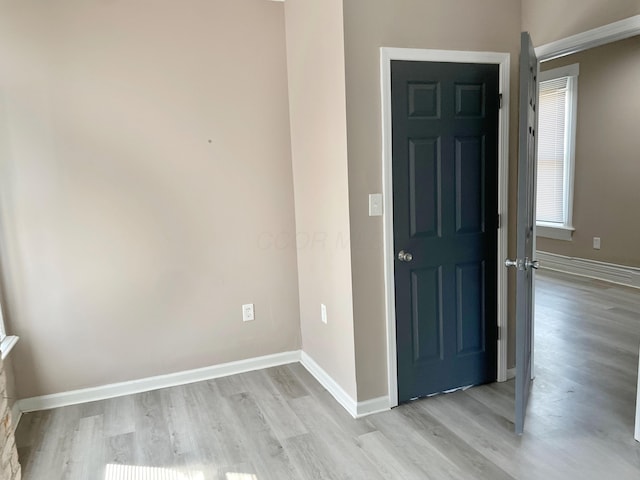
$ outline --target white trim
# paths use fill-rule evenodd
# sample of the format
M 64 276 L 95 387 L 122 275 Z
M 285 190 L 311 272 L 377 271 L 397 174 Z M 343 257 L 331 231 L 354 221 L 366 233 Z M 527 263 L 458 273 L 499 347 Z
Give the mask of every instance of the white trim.
M 575 230 L 575 228 L 562 225 L 551 225 L 540 222 L 536 224 L 536 237 L 550 238 L 558 240 L 571 241 L 573 233 Z
M 336 400 L 341 405 L 345 408 L 350 415 L 356 418 L 358 414 L 357 410 L 357 402 L 311 357 L 306 352 L 302 351 L 300 357 L 300 362 L 309 372 Z
M 402 48 L 397 48 L 381 47 L 382 58 L 389 60 L 423 61 L 434 62 L 466 63 L 487 64 L 500 64 L 506 61 L 509 61 L 510 53 L 494 52 L 470 51 L 444 50 Z
M 608 282 L 636 288 L 640 288 L 640 268 L 636 267 L 614 264 L 587 259 L 571 257 L 540 251 L 538 251 L 536 255 L 542 269 L 547 269 Z
M 388 396 L 384 396 L 360 402 L 356 402 L 314 359 L 302 350 L 300 358 L 300 362 L 307 370 L 335 399 L 352 417 L 359 418 L 384 411 L 390 410 L 389 400 Z
M 291 351 L 196 369 L 130 381 L 90 388 L 35 397 L 18 400 L 16 408 L 23 413 L 55 408 L 144 392 L 202 381 L 296 362 L 300 361 L 300 351 Z
M 579 63 L 563 66 L 549 70 L 541 71 L 539 75 L 539 81 L 542 82 L 557 78 L 564 77 L 579 76 Z
M 7 335 L 6 330 L 4 323 L 4 317 L 1 306 L 0 304 L 0 340 L 3 340 L 6 336 Z
M 3 361 L 6 358 L 10 352 L 17 343 L 20 337 L 17 336 L 12 335 L 8 336 L 4 336 L 0 344 L 0 356 Z
M 498 325 L 502 333 L 501 337 L 498 341 L 498 358 L 497 373 L 498 381 L 506 381 L 507 374 L 507 277 L 503 262 L 507 256 L 508 234 L 508 175 L 510 87 L 510 53 L 411 49 L 381 47 L 380 52 L 380 60 L 382 119 L 382 153 L 384 216 L 384 262 L 387 340 L 387 362 L 389 406 L 398 406 L 394 279 L 393 222 L 392 144 L 391 95 L 391 60 L 464 63 L 498 64 L 500 68 L 500 82 L 499 89 L 502 94 L 503 104 L 499 112 L 498 206 L 502 224 L 498 232 Z
M 569 134 L 567 140 L 567 150 L 568 163 L 565 164 L 566 187 L 565 196 L 565 217 L 566 221 L 565 228 L 573 228 L 573 212 L 574 196 L 575 174 L 575 159 L 578 117 L 577 113 L 577 109 L 579 98 L 579 84 L 578 80 L 579 72 L 579 65 L 575 64 L 566 67 L 576 72 L 569 79 L 570 88 L 569 92 L 570 98 L 570 106 L 567 112 L 567 121 L 569 124 Z
M 388 397 L 384 396 L 357 403 L 336 381 L 305 352 L 298 350 L 259 357 L 191 370 L 102 386 L 23 399 L 15 402 L 12 408 L 13 425 L 15 430 L 23 413 L 44 410 L 112 398 L 207 380 L 293 363 L 300 362 L 352 417 L 359 418 L 390 409 Z
M 545 61 L 579 52 L 584 50 L 631 37 L 640 33 L 640 15 L 636 15 L 631 17 L 596 28 L 556 41 L 545 44 L 536 48 L 535 51 L 537 56 L 540 61 Z
M 539 81 L 544 82 L 568 76 L 567 91 L 567 99 L 568 107 L 565 111 L 565 126 L 566 130 L 564 136 L 565 146 L 564 165 L 563 206 L 563 224 L 540 221 L 536 222 L 539 229 L 535 232 L 537 236 L 567 241 L 571 240 L 574 229 L 572 225 L 573 221 L 574 182 L 575 174 L 575 152 L 577 125 L 579 63 L 575 63 L 539 73 Z M 536 199 L 538 196 L 538 186 L 536 181 Z
M 508 275 L 504 263 L 508 256 L 508 242 L 509 238 L 508 225 L 509 195 L 509 123 L 510 101 L 510 54 L 499 54 L 503 57 L 500 63 L 500 90 L 503 96 L 503 103 L 499 113 L 498 188 L 498 206 L 501 223 L 498 232 L 498 251 L 497 255 L 498 271 L 498 296 L 497 305 L 498 325 L 501 335 L 498 344 L 498 350 L 497 381 L 502 382 L 507 380 L 508 344 Z
M 17 428 L 23 412 L 21 410 L 18 401 L 15 401 L 11 409 L 12 423 L 12 427 L 14 432 L 15 432 Z
M 385 287 L 386 324 L 387 342 L 387 373 L 389 404 L 393 407 L 398 405 L 397 379 L 397 361 L 396 338 L 394 275 L 393 212 L 393 185 L 391 172 L 392 168 L 391 162 L 392 156 L 391 79 L 391 59 L 395 58 L 394 51 L 382 47 L 380 51 L 381 83 L 382 152 L 383 173 L 382 177 L 383 181 L 383 252 Z
M 516 374 L 516 368 L 509 368 L 507 371 L 507 380 L 510 380 L 515 378 Z
M 375 398 L 357 403 L 357 413 L 356 418 L 361 418 L 369 415 L 386 411 L 390 410 L 389 400 L 388 396 L 384 396 Z
M 636 405 L 635 428 L 635 432 L 634 437 L 636 441 L 640 442 L 640 358 L 639 360 L 638 375 L 637 396 Z

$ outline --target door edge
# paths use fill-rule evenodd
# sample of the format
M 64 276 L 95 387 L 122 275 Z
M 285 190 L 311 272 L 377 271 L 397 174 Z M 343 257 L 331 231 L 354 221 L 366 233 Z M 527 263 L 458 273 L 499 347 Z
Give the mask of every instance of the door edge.
M 386 323 L 387 345 L 387 375 L 389 404 L 391 408 L 398 405 L 398 394 L 394 274 L 393 227 L 392 139 L 391 100 L 391 60 L 463 63 L 494 64 L 499 65 L 499 92 L 502 96 L 502 105 L 499 111 L 498 130 L 498 213 L 501 219 L 498 232 L 497 253 L 497 321 L 499 332 L 497 347 L 497 382 L 507 381 L 508 310 L 507 299 L 507 273 L 502 261 L 507 258 L 508 235 L 509 120 L 510 98 L 510 53 L 396 48 L 380 47 L 381 114 L 382 126 L 382 153 L 383 233 Z

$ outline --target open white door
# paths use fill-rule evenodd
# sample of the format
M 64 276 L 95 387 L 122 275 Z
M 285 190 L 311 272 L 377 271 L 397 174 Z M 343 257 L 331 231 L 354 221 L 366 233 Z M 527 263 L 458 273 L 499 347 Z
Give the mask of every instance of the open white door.
M 533 270 L 538 268 L 538 262 L 534 260 L 535 230 L 535 193 L 537 146 L 537 128 L 538 72 L 539 66 L 529 34 L 523 31 L 521 39 L 520 74 L 518 187 L 517 222 L 517 259 L 505 261 L 506 266 L 517 268 L 516 295 L 516 383 L 515 406 L 515 430 L 517 434 L 523 434 L 525 417 L 531 383 L 533 319 Z

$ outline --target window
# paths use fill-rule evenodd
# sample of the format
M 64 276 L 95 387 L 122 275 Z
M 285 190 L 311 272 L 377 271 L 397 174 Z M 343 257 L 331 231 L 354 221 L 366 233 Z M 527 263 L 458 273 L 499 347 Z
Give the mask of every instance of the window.
M 15 345 L 19 337 L 13 336 L 7 336 L 4 324 L 4 320 L 2 316 L 2 311 L 0 307 L 0 356 L 3 360 L 7 356 L 9 352 Z
M 537 197 L 536 212 L 537 236 L 566 240 L 570 240 L 574 229 L 572 223 L 573 185 L 577 100 L 577 79 L 579 72 L 578 63 L 540 73 L 539 100 L 537 175 Z

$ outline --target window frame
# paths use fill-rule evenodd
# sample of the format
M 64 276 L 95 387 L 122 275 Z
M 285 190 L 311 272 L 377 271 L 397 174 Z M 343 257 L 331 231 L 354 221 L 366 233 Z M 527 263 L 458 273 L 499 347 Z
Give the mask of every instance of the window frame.
M 563 212 L 564 220 L 562 224 L 558 223 L 538 221 L 536 215 L 536 235 L 540 237 L 570 241 L 575 230 L 573 223 L 573 210 L 575 163 L 575 152 L 577 121 L 578 87 L 579 63 L 540 72 L 539 77 L 539 83 L 563 77 L 569 77 L 567 86 L 568 106 L 566 113 L 566 119 L 564 177 L 564 187 Z
M 6 331 L 2 310 L 0 307 L 0 357 L 3 361 L 18 341 L 19 337 L 12 335 L 8 335 Z
M 5 324 L 4 320 L 4 316 L 0 305 L 0 345 L 7 336 Z

